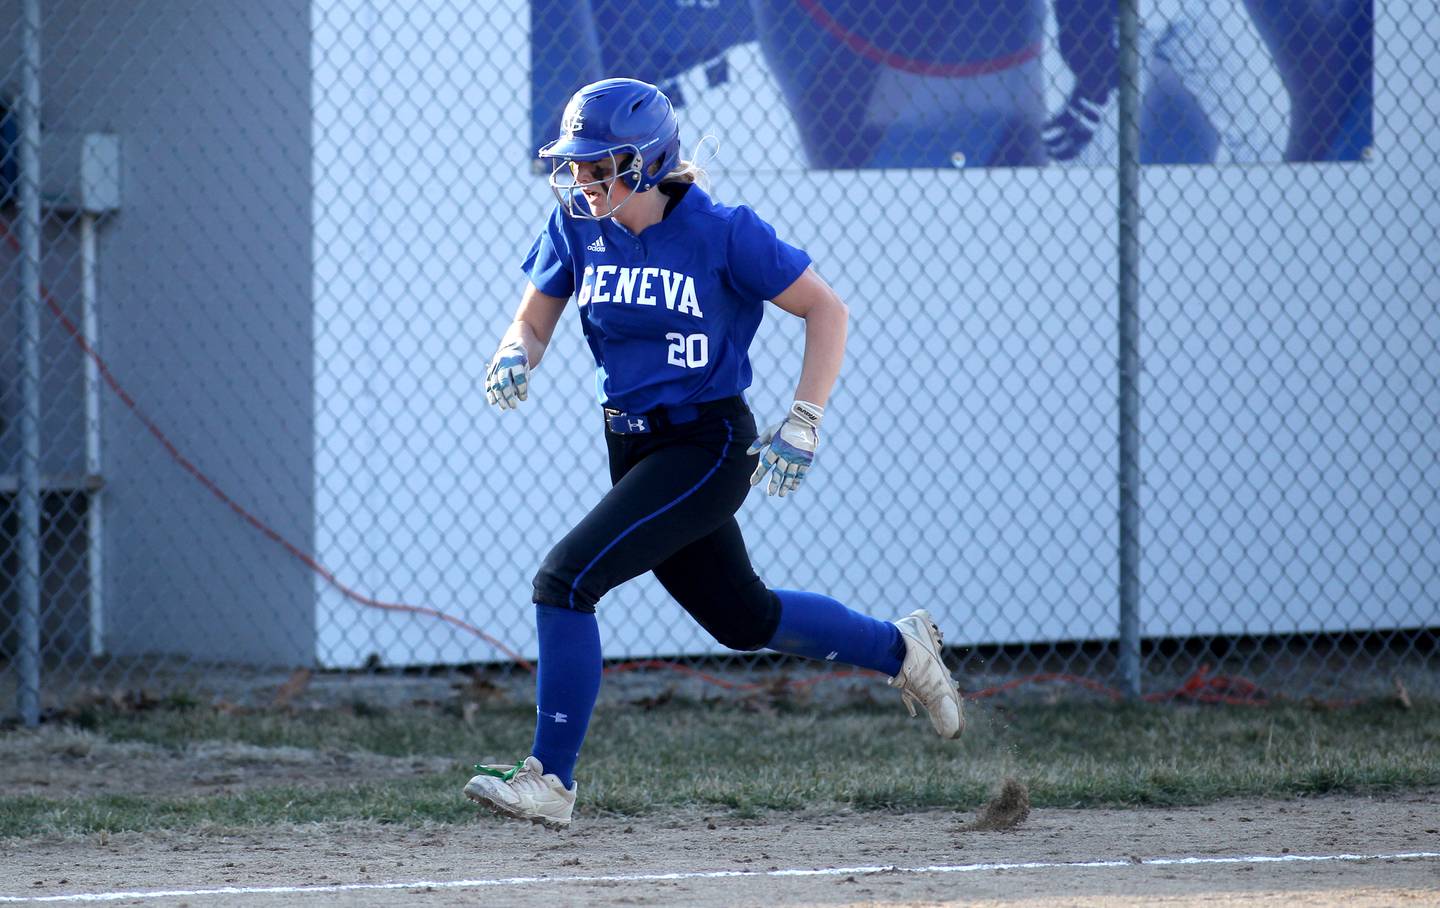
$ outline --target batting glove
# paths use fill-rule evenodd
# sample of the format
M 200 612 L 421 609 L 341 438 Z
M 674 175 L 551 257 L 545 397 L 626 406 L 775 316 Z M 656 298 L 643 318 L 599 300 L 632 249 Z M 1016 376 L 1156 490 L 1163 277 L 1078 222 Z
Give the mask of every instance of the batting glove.
M 505 344 L 496 352 L 488 368 L 486 382 L 486 394 L 488 402 L 502 409 L 515 409 L 521 401 L 526 400 L 528 395 L 528 356 L 522 343 L 517 340 Z
M 747 450 L 747 454 L 760 454 L 760 461 L 749 481 L 753 487 L 769 472 L 768 495 L 784 497 L 798 488 L 812 464 L 818 443 L 818 427 L 825 408 L 805 401 L 795 401 L 785 419 L 761 433 Z
M 1056 161 L 1069 161 L 1077 157 L 1090 142 L 1099 126 L 1106 103 L 1105 94 L 1097 99 L 1079 91 L 1071 92 L 1064 107 L 1044 124 L 1041 135 L 1049 157 Z

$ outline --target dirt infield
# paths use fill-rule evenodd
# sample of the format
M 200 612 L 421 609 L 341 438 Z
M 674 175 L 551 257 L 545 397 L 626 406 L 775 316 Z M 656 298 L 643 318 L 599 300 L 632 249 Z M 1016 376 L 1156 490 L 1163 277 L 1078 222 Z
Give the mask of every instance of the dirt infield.
M 224 794 L 238 794 L 275 786 L 329 788 L 454 771 L 455 760 L 437 757 L 389 757 L 352 750 L 315 750 L 291 747 L 262 747 L 234 742 L 202 741 L 181 749 L 134 741 L 113 741 L 94 733 L 61 726 L 47 726 L 38 730 L 0 734 L 0 791 L 7 795 L 61 798 L 82 795 L 121 794 L 144 797 L 201 797 Z
M 1119 810 L 1034 810 L 1017 830 L 972 830 L 973 812 L 853 813 L 823 816 L 774 815 L 751 819 L 678 812 L 647 818 L 588 818 L 559 834 L 477 813 L 473 825 L 406 829 L 376 824 L 294 826 L 258 831 L 213 830 L 0 841 L 0 896 L 31 898 L 65 894 L 245 888 L 244 892 L 116 899 L 120 904 L 219 906 L 247 904 L 354 905 L 853 905 L 1148 905 L 1152 904 L 1343 905 L 1440 904 L 1440 858 L 1335 859 L 1340 857 L 1440 851 L 1440 791 L 1373 797 L 1331 797 L 1182 808 Z M 396 888 L 264 893 L 250 887 L 321 887 L 389 883 Z M 1243 859 L 1258 856 L 1283 860 L 1169 864 L 1151 862 L 1157 858 Z M 775 875 L 783 870 L 839 869 L 816 875 Z M 724 877 L 684 876 L 718 872 L 749 874 Z M 1118 863 L 1089 867 L 1067 865 L 1099 861 Z

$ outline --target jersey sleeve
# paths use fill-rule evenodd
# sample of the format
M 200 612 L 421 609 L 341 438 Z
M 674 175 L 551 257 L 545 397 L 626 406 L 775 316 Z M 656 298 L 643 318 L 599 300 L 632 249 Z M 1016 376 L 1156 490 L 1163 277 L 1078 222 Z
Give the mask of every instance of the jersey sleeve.
M 739 290 L 760 300 L 771 300 L 791 285 L 812 262 L 806 252 L 779 239 L 773 227 L 756 215 L 746 205 L 735 208 L 730 221 L 727 245 L 727 266 L 732 284 Z
M 569 238 L 564 226 L 564 214 L 557 205 L 544 228 L 532 245 L 521 268 L 529 277 L 531 282 L 541 293 L 566 300 L 575 292 L 575 282 Z

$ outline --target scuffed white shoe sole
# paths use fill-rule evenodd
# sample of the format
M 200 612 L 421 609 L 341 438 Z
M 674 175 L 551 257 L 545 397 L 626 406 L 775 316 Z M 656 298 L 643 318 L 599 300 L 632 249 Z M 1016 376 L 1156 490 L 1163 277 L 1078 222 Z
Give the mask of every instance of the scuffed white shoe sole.
M 530 815 L 518 809 L 492 800 L 477 792 L 472 791 L 468 784 L 464 790 L 464 794 L 469 800 L 503 818 L 525 821 L 554 830 L 564 830 L 569 828 L 570 820 L 562 820 L 541 815 Z

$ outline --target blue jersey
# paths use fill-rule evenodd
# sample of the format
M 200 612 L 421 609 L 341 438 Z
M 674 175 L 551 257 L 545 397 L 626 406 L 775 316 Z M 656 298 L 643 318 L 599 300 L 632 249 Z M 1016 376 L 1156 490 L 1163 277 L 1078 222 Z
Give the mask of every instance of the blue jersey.
M 691 185 L 662 221 L 635 235 L 612 219 L 597 221 L 570 219 L 558 205 L 522 265 L 537 289 L 552 297 L 576 296 L 585 337 L 597 364 L 597 394 L 602 405 L 631 412 L 736 396 L 751 384 L 752 374 L 747 350 L 762 319 L 763 304 L 790 286 L 811 263 L 807 253 L 778 239 L 773 228 L 746 207 L 717 206 L 701 188 Z

